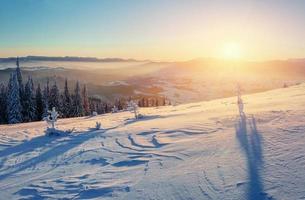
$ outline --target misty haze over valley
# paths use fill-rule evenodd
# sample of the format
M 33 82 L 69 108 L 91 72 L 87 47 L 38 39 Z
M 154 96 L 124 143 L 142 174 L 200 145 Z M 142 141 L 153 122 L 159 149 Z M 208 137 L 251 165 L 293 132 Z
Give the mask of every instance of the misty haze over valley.
M 218 59 L 197 59 L 181 62 L 164 62 L 144 61 L 117 59 L 109 59 L 97 61 L 93 57 L 89 63 L 87 58 L 79 58 L 76 60 L 71 57 L 70 61 L 61 61 L 63 57 L 56 58 L 60 61 L 52 61 L 52 57 L 48 57 L 48 62 L 44 56 L 41 60 L 33 59 L 21 58 L 21 68 L 25 76 L 32 76 L 35 82 L 45 83 L 48 78 L 51 83 L 55 80 L 62 87 L 66 77 L 71 84 L 78 80 L 82 83 L 88 85 L 88 91 L 91 96 L 97 96 L 106 100 L 112 100 L 116 98 L 142 95 L 147 96 L 163 96 L 169 99 L 174 103 L 185 103 L 234 96 L 236 92 L 236 84 L 242 84 L 245 93 L 254 93 L 301 83 L 305 78 L 305 73 L 303 67 L 305 64 L 305 59 L 298 59 L 258 62 L 225 62 Z M 9 79 L 9 74 L 15 67 L 15 59 L 0 61 L 0 76 L 2 81 L 5 82 Z

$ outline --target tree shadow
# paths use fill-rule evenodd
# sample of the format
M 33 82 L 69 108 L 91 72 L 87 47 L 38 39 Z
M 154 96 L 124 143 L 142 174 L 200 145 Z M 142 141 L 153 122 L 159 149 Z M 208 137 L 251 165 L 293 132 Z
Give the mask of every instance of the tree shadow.
M 0 152 L 0 157 L 2 160 L 2 162 L 0 164 L 0 170 L 2 167 L 4 162 L 8 156 L 13 155 L 18 156 L 22 154 L 26 154 L 35 150 L 36 149 L 48 146 L 52 144 L 52 143 L 56 143 L 57 141 L 60 137 L 59 137 L 55 139 L 50 137 L 43 136 L 39 136 L 14 146 L 10 146 L 4 149 Z
M 236 136 L 241 147 L 241 149 L 244 153 L 246 158 L 248 175 L 248 179 L 247 200 L 261 200 L 268 199 L 263 187 L 261 175 L 260 171 L 262 166 L 263 161 L 262 144 L 262 138 L 257 129 L 256 120 L 254 116 L 251 116 L 249 119 L 245 114 L 241 113 L 235 128 L 236 130 Z M 246 126 L 249 125 L 249 128 Z
M 126 119 L 124 125 L 128 125 L 136 122 L 147 121 L 157 119 L 163 119 L 177 116 L 181 116 L 184 114 L 173 114 L 164 116 L 160 115 L 144 115 L 140 118 L 136 119 L 134 118 L 130 118 Z
M 151 115 L 149 116 L 143 116 L 143 117 L 138 119 L 134 118 L 130 118 L 126 119 L 124 125 L 132 124 L 133 123 L 142 121 L 146 121 L 155 119 L 160 118 L 165 118 L 165 117 L 158 115 Z
M 0 179 L 2 180 L 8 177 L 40 163 L 44 162 L 58 156 L 63 154 L 68 151 L 78 146 L 92 138 L 97 136 L 97 131 L 89 131 L 79 134 L 72 134 L 61 137 L 62 136 L 54 137 L 42 136 L 34 138 L 31 140 L 13 147 L 6 148 L 3 152 L 0 153 L 0 157 L 4 157 L 12 155 L 17 156 L 25 155 L 30 152 L 32 152 L 41 148 L 48 149 L 37 156 L 28 159 L 22 162 L 17 164 L 12 168 L 8 168 L 5 174 L 6 169 L 1 169 L 2 174 L 0 175 Z M 98 130 L 104 133 L 112 129 L 118 128 L 117 127 L 114 127 L 102 130 Z M 64 141 L 60 140 L 64 138 Z

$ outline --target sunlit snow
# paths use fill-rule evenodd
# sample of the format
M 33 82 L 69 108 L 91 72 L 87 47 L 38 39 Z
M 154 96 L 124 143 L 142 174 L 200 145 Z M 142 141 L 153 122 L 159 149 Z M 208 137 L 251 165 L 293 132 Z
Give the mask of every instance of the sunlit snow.
M 75 129 L 73 133 L 65 136 L 48 137 L 43 134 L 47 126 L 45 122 L 39 122 L 0 126 L 0 199 L 158 199 L 163 200 L 196 199 L 305 199 L 305 84 L 242 97 L 246 116 L 239 117 L 236 97 L 183 105 L 140 109 L 144 117 L 136 120 L 133 113 L 125 112 L 88 117 L 59 120 L 56 127 L 62 131 Z M 96 130 L 96 122 L 101 123 L 102 129 Z

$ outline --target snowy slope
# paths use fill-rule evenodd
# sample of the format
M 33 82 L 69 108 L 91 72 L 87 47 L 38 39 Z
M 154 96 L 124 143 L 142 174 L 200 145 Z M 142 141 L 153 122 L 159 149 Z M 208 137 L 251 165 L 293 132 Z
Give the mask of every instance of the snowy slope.
M 141 113 L 145 114 L 146 118 L 136 121 L 132 119 L 132 114 L 128 112 L 109 114 L 93 117 L 60 120 L 57 127 L 63 130 L 75 128 L 75 133 L 64 137 L 45 137 L 43 132 L 46 126 L 44 122 L 39 122 L 9 126 L 0 126 L 0 199 L 158 199 L 162 200 L 197 199 L 305 199 L 305 84 L 292 87 L 244 96 L 246 118 L 237 116 L 236 97 L 204 102 L 158 108 L 141 109 Z M 105 130 L 93 130 L 96 121 L 100 121 Z

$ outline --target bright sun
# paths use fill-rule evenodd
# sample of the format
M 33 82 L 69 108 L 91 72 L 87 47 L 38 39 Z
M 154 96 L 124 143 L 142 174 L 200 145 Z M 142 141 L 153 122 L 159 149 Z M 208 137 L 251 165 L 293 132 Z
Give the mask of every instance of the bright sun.
M 237 43 L 235 43 L 231 42 L 233 43 L 228 43 L 223 46 L 222 53 L 224 58 L 227 59 L 240 59 L 241 57 L 241 49 L 239 44 Z

